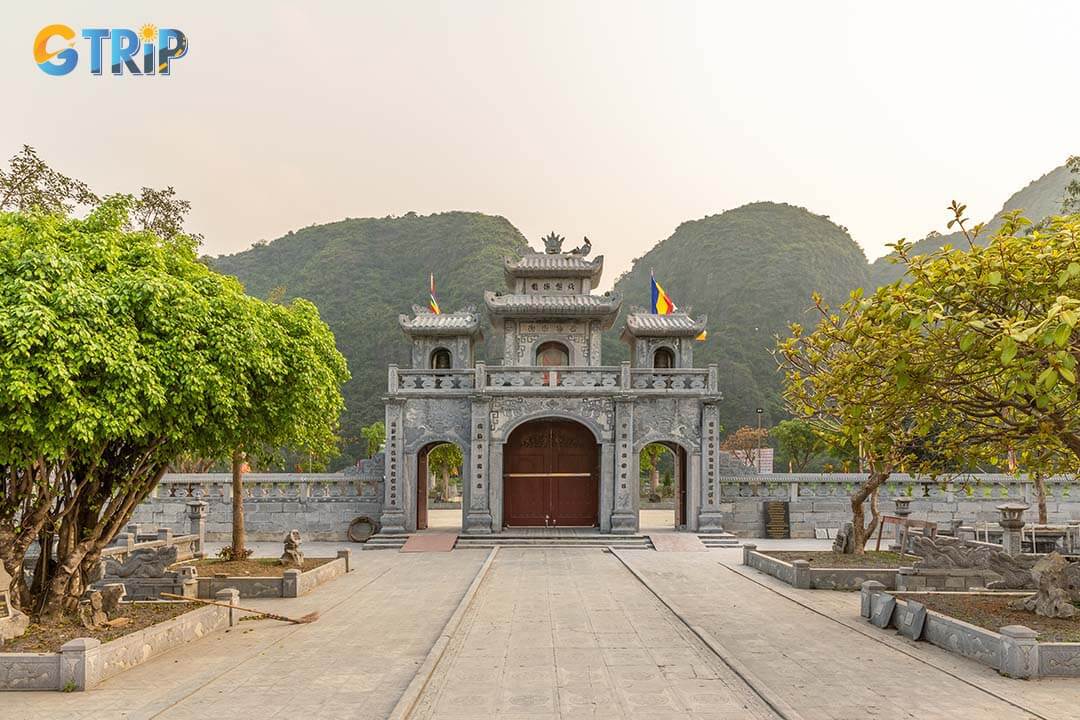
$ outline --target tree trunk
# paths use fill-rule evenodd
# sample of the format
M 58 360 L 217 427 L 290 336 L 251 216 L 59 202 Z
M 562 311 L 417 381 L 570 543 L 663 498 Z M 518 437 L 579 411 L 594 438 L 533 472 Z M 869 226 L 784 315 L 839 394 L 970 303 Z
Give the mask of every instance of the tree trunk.
M 891 474 L 891 470 L 880 472 L 872 472 L 865 483 L 861 485 L 851 497 L 852 519 L 852 554 L 860 555 L 864 554 L 866 544 L 876 530 L 880 520 L 880 515 L 878 507 L 878 490 Z M 865 524 L 865 513 L 862 506 L 868 499 L 870 503 L 871 517 L 869 524 Z
M 440 474 L 441 496 L 444 502 L 448 502 L 450 498 L 449 494 L 450 480 L 450 469 L 447 467 L 442 470 Z
M 650 489 L 651 493 L 659 494 L 660 482 L 660 474 L 658 466 L 655 462 L 650 472 Z
M 243 473 L 244 453 L 238 449 L 232 453 L 232 537 L 231 546 L 235 559 L 243 556 L 246 541 L 245 532 L 243 499 L 244 495 L 243 488 Z
M 1034 483 L 1037 495 L 1038 513 L 1038 523 L 1041 525 L 1046 525 L 1048 521 L 1047 518 L 1047 503 L 1045 479 L 1042 475 L 1038 473 L 1034 475 Z

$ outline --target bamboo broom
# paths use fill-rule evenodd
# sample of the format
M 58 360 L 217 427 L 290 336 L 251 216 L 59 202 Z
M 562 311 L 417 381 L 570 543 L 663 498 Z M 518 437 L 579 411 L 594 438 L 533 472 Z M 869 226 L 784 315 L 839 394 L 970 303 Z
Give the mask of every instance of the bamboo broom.
M 298 624 L 306 624 L 316 621 L 319 617 L 319 611 L 309 613 L 299 618 L 293 618 L 268 612 L 228 604 L 221 601 L 192 598 L 165 592 L 163 592 L 159 595 L 164 598 L 187 601 L 229 608 L 251 613 L 265 618 Z

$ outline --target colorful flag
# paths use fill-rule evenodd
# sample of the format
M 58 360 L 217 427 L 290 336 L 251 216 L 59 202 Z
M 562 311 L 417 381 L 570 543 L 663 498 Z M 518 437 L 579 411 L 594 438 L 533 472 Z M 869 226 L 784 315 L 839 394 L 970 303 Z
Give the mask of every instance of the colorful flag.
M 670 314 L 678 309 L 675 304 L 659 284 L 651 273 L 651 306 L 653 314 L 664 315 Z
M 432 313 L 437 314 L 441 314 L 441 310 L 436 297 L 434 274 L 430 273 L 430 297 L 429 306 Z
M 695 340 L 700 341 L 704 341 L 706 340 L 708 336 L 708 332 L 707 330 L 703 330 L 699 335 L 695 336 Z

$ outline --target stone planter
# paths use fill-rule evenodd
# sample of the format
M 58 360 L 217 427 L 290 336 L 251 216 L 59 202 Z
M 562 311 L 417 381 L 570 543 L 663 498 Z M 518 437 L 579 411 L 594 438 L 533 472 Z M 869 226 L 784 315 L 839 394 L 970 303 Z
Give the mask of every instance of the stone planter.
M 868 580 L 876 581 L 889 588 L 895 588 L 897 568 L 812 568 L 807 560 L 799 560 L 789 563 L 756 551 L 756 544 L 743 544 L 743 564 L 775 577 L 794 587 L 803 589 L 844 590 L 857 590 Z
M 319 586 L 349 572 L 351 568 L 351 550 L 338 550 L 336 559 L 305 572 L 295 569 L 285 570 L 282 577 L 218 576 L 196 576 L 198 598 L 207 599 L 215 597 L 216 593 L 226 588 L 235 588 L 239 593 L 241 598 L 292 598 L 307 594 Z
M 1027 627 L 1016 625 L 1005 626 L 994 632 L 927 609 L 915 600 L 896 598 L 879 583 L 865 582 L 861 589 L 861 614 L 873 624 L 883 628 L 891 627 L 912 640 L 924 640 L 945 650 L 971 659 L 993 668 L 1003 675 L 1015 678 L 1048 677 L 1080 677 L 1080 643 L 1037 642 L 1037 632 Z M 1016 593 L 1020 596 L 1030 593 Z
M 237 610 L 216 606 L 204 606 L 169 620 L 104 643 L 92 638 L 76 638 L 64 644 L 58 653 L 0 653 L 0 691 L 27 690 L 90 690 L 103 681 L 169 650 L 221 629 L 235 625 L 239 618 Z M 227 589 L 217 595 L 216 600 L 236 605 L 240 597 L 235 590 Z

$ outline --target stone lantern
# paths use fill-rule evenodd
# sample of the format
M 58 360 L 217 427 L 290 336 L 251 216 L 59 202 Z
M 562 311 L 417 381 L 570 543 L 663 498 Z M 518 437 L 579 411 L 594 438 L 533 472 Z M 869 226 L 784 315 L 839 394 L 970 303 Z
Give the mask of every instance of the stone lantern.
M 1020 554 L 1022 550 L 1022 529 L 1025 524 L 1023 513 L 1031 507 L 1024 503 L 1004 503 L 996 507 L 1000 513 L 999 524 L 1003 529 L 1002 547 L 1005 552 L 1011 555 Z
M 910 505 L 913 498 L 906 496 L 899 496 L 894 499 L 896 517 L 905 518 L 911 514 L 911 509 Z

